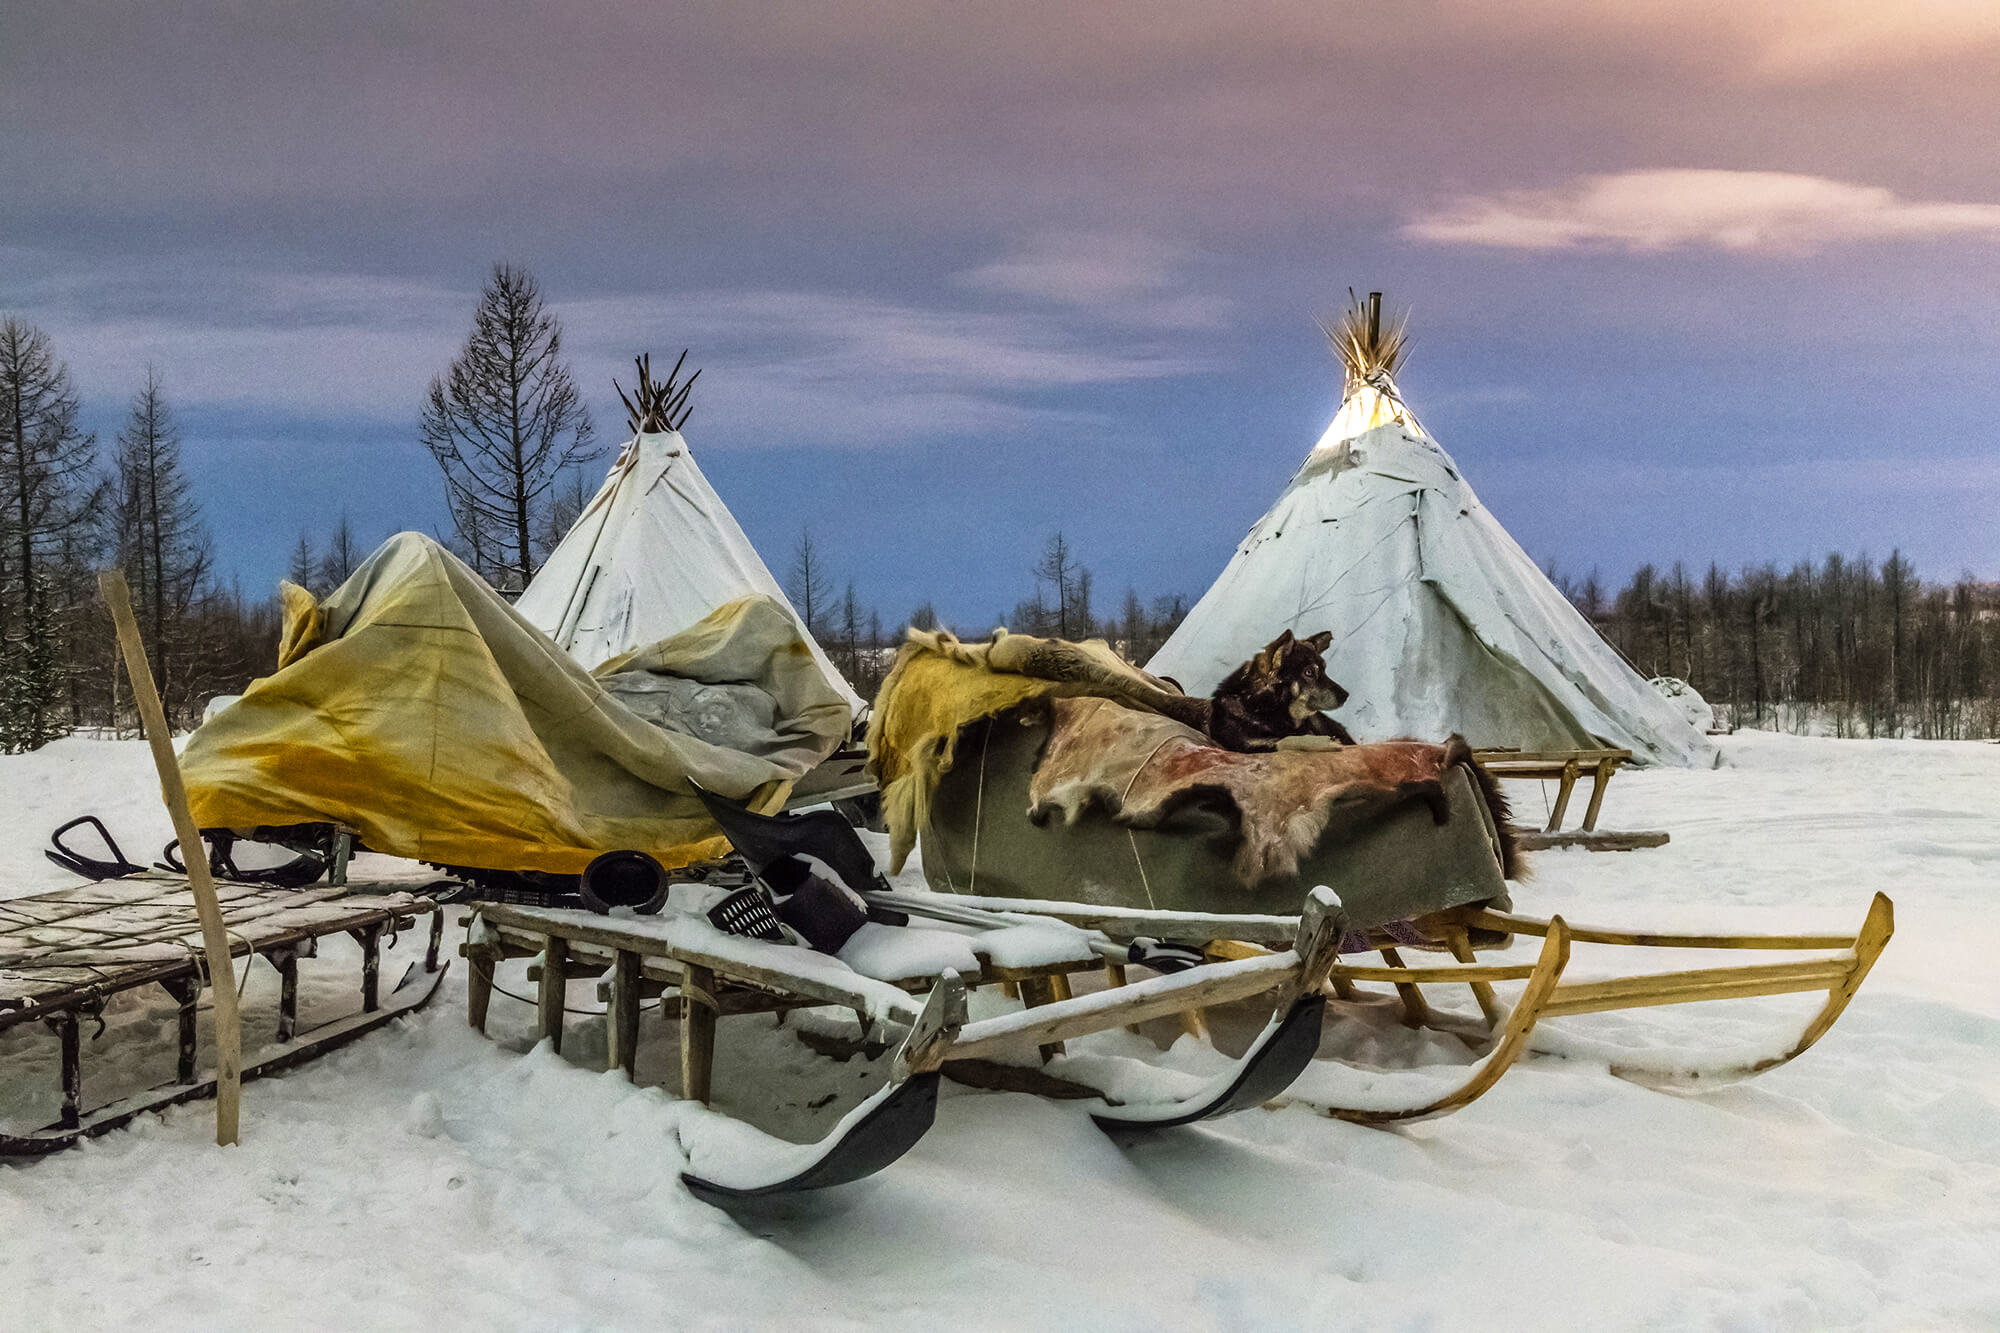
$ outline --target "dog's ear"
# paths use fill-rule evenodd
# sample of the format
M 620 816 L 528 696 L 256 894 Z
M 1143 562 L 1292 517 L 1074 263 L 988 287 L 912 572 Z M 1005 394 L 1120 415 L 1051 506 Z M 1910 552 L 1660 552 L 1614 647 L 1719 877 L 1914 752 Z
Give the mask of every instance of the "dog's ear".
M 1323 654 L 1330 646 L 1332 639 L 1332 634 L 1330 630 L 1323 630 L 1308 637 L 1303 642 L 1312 647 Z
M 1294 637 L 1292 631 L 1288 628 L 1267 646 L 1267 651 L 1278 652 L 1293 642 Z

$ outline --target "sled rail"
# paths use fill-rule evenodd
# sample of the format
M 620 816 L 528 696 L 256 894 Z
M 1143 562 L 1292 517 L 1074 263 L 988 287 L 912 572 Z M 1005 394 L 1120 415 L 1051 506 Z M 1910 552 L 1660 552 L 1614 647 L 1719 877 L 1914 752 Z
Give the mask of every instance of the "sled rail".
M 1717 1071 L 1720 1077 L 1757 1073 L 1792 1060 L 1816 1043 L 1844 1011 L 1893 933 L 1893 903 L 1877 893 L 1859 931 L 1848 935 L 1713 935 L 1623 931 L 1569 926 L 1560 915 L 1546 920 L 1482 910 L 1447 915 L 1454 952 L 1464 964 L 1404 967 L 1391 947 L 1382 949 L 1391 966 L 1335 965 L 1326 980 L 1336 993 L 1351 997 L 1354 983 L 1388 983 L 1398 988 L 1411 1026 L 1436 1026 L 1418 987 L 1440 983 L 1471 985 L 1495 1037 L 1487 1053 L 1458 1088 L 1421 1104 L 1389 1109 L 1322 1105 L 1328 1115 L 1365 1124 L 1427 1119 L 1460 1108 L 1484 1093 L 1526 1051 L 1531 1033 L 1539 1020 L 1645 1007 L 1825 991 L 1826 1002 L 1785 1053 L 1738 1069 Z M 1634 947 L 1815 951 L 1838 950 L 1835 954 L 1788 962 L 1699 969 L 1570 982 L 1560 980 L 1573 943 Z M 1476 964 L 1460 930 L 1478 928 L 1544 938 L 1541 956 L 1533 966 Z M 1265 955 L 1258 945 L 1218 939 L 1207 947 L 1211 958 L 1246 959 Z M 1526 982 L 1512 1008 L 1500 1019 L 1489 986 L 1500 981 Z
M 1727 935 L 1634 931 L 1568 924 L 1567 929 L 1572 942 L 1623 946 L 1784 951 L 1850 949 L 1856 944 L 1856 934 L 1743 934 Z M 1523 915 L 1480 909 L 1458 918 L 1463 925 L 1474 928 L 1538 936 L 1546 934 L 1549 922 Z

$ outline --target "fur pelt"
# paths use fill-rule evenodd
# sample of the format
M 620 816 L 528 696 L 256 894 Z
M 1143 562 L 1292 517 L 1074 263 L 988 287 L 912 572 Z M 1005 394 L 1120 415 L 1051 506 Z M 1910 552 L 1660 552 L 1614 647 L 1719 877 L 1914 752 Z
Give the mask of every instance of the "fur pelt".
M 1503 874 L 1516 878 L 1522 869 L 1496 786 L 1478 767 L 1463 739 L 1455 736 L 1444 745 L 1405 741 L 1359 746 L 1283 747 L 1262 753 L 1224 751 L 1187 726 L 1099 699 L 1065 698 L 1050 701 L 1052 732 L 1030 785 L 1030 817 L 1038 821 L 1057 816 L 1072 823 L 1093 807 L 1130 828 L 1155 828 L 1188 803 L 1210 801 L 1234 812 L 1240 834 L 1233 870 L 1246 887 L 1297 874 L 1299 862 L 1342 824 L 1357 826 L 1378 820 L 1412 803 L 1422 803 L 1440 825 L 1451 816 L 1445 781 L 1454 765 L 1465 765 L 1493 813 Z

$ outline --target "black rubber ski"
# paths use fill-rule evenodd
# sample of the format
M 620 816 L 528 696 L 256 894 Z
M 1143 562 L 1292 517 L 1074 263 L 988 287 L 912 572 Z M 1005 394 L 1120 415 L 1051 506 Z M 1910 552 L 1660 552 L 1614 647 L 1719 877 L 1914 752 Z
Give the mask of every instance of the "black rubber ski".
M 1180 1103 L 1143 1103 L 1127 1106 L 1113 1106 L 1091 1114 L 1100 1128 L 1121 1133 L 1165 1129 L 1223 1116 L 1261 1105 L 1287 1090 L 1315 1056 L 1320 1040 L 1326 999 L 1315 992 L 1296 1001 L 1282 1020 L 1268 1027 L 1242 1059 L 1232 1078 L 1214 1091 Z
M 848 1183 L 867 1177 L 895 1162 L 921 1139 L 934 1122 L 940 1075 L 931 1072 L 916 1074 L 876 1096 L 881 1100 L 842 1134 L 821 1142 L 822 1152 L 809 1166 L 783 1179 L 752 1187 L 726 1185 L 684 1172 L 681 1179 L 692 1193 L 708 1202 L 722 1207 Z

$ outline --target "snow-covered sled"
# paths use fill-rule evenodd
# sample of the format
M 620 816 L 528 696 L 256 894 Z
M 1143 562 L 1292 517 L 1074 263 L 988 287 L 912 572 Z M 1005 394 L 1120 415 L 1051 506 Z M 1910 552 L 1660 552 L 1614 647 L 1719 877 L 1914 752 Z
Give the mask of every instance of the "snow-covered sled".
M 1261 1105 L 1287 1088 L 1316 1052 L 1324 1003 L 1320 988 L 1346 926 L 1336 899 L 1325 890 L 1307 899 L 1291 948 L 1247 958 L 1209 960 L 1117 988 L 1072 995 L 1070 977 L 1130 967 L 1134 950 L 1104 934 L 1045 918 L 977 911 L 931 895 L 871 894 L 880 907 L 929 918 L 896 926 L 871 922 L 839 957 L 721 931 L 700 911 L 670 907 L 657 916 L 606 916 L 568 909 L 481 903 L 464 949 L 471 968 L 468 1019 L 477 1029 L 485 1026 L 496 964 L 508 957 L 534 958 L 539 1034 L 560 1045 L 566 984 L 577 975 L 611 974 L 607 1019 L 610 1065 L 635 1074 L 641 998 L 671 990 L 680 1029 L 680 1089 L 693 1100 L 710 1101 L 717 1017 L 833 1005 L 854 1011 L 865 1027 L 900 1030 L 889 1083 L 814 1145 L 771 1144 L 760 1154 L 706 1153 L 693 1143 L 687 1185 L 712 1202 L 730 1202 L 845 1183 L 887 1166 L 916 1143 L 932 1123 L 939 1076 L 954 1062 L 1028 1056 L 1068 1039 L 1220 1003 L 1251 1001 L 1271 1006 L 1272 1020 L 1233 1069 L 1187 1098 L 1133 1105 L 1104 1098 L 1091 1112 L 1106 1128 L 1163 1128 Z M 967 1016 L 967 989 L 1011 985 L 1031 1002 L 1023 1009 L 976 1021 Z M 685 896 L 706 886 L 677 886 Z
M 193 899 L 185 876 L 140 871 L 124 877 L 0 903 L 0 1031 L 39 1020 L 52 1028 L 60 1047 L 60 1113 L 48 1125 L 0 1127 L 0 1156 L 35 1156 L 117 1128 L 143 1114 L 216 1094 L 216 1074 L 203 1068 L 197 1045 L 197 1005 L 206 980 Z M 276 1033 L 268 1043 L 243 1053 L 243 1081 L 286 1070 L 366 1034 L 428 1003 L 445 974 L 437 956 L 443 915 L 434 899 L 391 884 L 320 885 L 308 888 L 223 882 L 217 892 L 233 955 L 268 960 L 281 979 Z M 86 1103 L 81 1031 L 115 997 L 159 985 L 180 1007 L 177 1070 L 171 1081 L 92 1107 Z M 359 1010 L 303 1028 L 299 1027 L 299 959 L 315 954 L 317 939 L 345 933 L 363 949 Z M 385 994 L 380 979 L 381 941 L 429 916 L 431 939 L 422 971 L 414 962 Z

